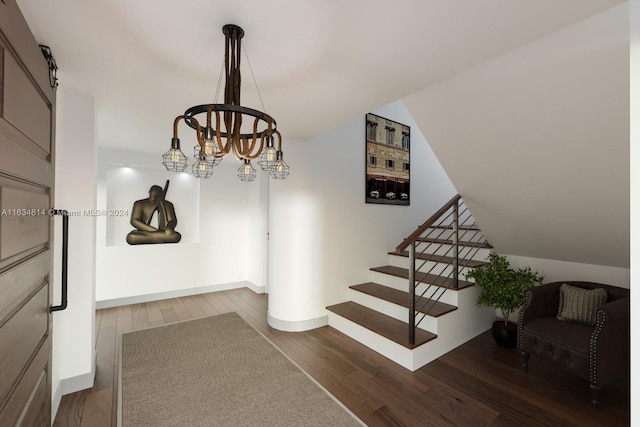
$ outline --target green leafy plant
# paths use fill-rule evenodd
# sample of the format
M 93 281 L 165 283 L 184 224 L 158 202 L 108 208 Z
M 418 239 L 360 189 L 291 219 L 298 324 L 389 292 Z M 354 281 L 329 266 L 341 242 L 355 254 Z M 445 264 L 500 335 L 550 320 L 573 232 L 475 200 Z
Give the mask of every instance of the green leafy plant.
M 544 276 L 539 276 L 537 271 L 533 272 L 530 267 L 514 270 L 505 256 L 492 252 L 488 256 L 488 263 L 469 271 L 465 275 L 466 279 L 473 278 L 476 285 L 483 289 L 478 301 L 478 306 L 494 307 L 500 309 L 505 320 L 505 325 L 508 321 L 509 315 L 523 304 L 526 291 L 544 280 Z

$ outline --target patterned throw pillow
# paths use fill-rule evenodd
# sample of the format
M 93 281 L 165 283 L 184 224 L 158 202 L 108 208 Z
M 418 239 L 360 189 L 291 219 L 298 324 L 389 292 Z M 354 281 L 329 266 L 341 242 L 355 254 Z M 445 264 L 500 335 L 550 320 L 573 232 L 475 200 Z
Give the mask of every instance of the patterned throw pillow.
M 596 320 L 596 313 L 602 304 L 607 303 L 607 291 L 601 288 L 591 289 L 585 289 L 564 284 L 561 284 L 560 291 L 559 308 L 557 318 L 563 321 L 570 321 L 590 325 L 594 325 Z

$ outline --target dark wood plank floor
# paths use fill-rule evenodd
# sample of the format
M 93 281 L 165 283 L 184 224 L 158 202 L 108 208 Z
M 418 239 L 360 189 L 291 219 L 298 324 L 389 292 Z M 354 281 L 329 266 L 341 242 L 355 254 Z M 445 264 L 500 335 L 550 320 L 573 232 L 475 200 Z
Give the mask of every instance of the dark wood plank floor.
M 624 426 L 629 425 L 629 381 L 623 381 L 605 389 L 600 409 L 592 409 L 587 384 L 538 360 L 531 359 L 529 374 L 522 371 L 518 351 L 497 347 L 489 333 L 485 333 L 413 373 L 397 365 L 333 329 L 325 327 L 305 332 L 290 333 L 273 330 L 266 323 L 267 296 L 256 294 L 247 289 L 234 290 L 107 309 L 97 311 L 97 368 L 95 384 L 92 389 L 64 396 L 55 420 L 55 426 L 107 427 L 115 425 L 117 407 L 118 337 L 124 332 L 235 310 L 249 323 L 262 333 L 370 426 Z

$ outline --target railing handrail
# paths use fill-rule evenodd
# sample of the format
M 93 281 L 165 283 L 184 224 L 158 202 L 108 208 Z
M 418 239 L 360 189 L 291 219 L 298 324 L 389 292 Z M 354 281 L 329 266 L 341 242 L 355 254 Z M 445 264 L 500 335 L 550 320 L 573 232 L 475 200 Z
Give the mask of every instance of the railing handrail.
M 461 198 L 460 194 L 456 194 L 453 198 L 435 213 L 424 223 L 415 230 L 411 235 L 406 238 L 396 247 L 396 251 L 400 252 L 404 251 L 407 247 L 414 242 L 430 227 L 449 209 L 456 204 Z

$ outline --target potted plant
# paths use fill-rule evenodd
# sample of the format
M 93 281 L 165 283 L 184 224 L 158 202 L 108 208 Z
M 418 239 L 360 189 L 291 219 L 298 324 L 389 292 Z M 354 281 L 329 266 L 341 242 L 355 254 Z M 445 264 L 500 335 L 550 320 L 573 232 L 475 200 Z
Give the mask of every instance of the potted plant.
M 517 341 L 517 325 L 509 320 L 509 315 L 524 304 L 525 292 L 537 283 L 541 283 L 544 277 L 540 276 L 529 267 L 514 270 L 505 256 L 492 252 L 488 256 L 488 263 L 469 271 L 464 275 L 467 279 L 471 278 L 475 279 L 475 284 L 481 288 L 482 292 L 478 300 L 478 306 L 494 307 L 501 310 L 504 319 L 493 323 L 492 331 L 494 338 L 499 345 L 509 348 L 515 348 Z

